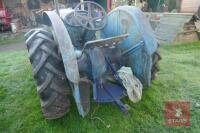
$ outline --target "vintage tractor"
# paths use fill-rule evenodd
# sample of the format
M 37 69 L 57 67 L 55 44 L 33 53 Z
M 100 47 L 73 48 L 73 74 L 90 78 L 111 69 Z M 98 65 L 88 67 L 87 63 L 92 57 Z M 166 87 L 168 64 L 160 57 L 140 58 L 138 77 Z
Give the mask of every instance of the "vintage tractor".
M 138 78 L 142 85 L 148 87 L 151 85 L 151 81 L 155 79 L 156 73 L 159 70 L 158 63 L 160 56 L 157 51 L 158 45 L 153 32 L 148 21 L 145 17 L 141 10 L 135 7 L 125 6 L 119 7 L 107 14 L 103 7 L 94 2 L 88 1 L 80 2 L 74 9 L 59 9 L 57 5 L 55 11 L 46 11 L 43 15 L 43 21 L 46 26 L 41 29 L 35 29 L 28 32 L 25 36 L 31 64 L 32 64 L 34 77 L 37 82 L 37 91 L 40 98 L 41 105 L 44 116 L 48 119 L 55 119 L 61 117 L 70 111 L 70 102 L 69 98 L 72 93 L 75 100 L 80 115 L 84 117 L 89 112 L 90 106 L 90 90 L 93 90 L 93 100 L 100 103 L 108 103 L 113 102 L 117 104 L 123 112 L 127 113 L 128 107 L 120 100 L 124 97 L 128 95 L 122 81 L 118 74 L 118 70 L 123 66 L 131 68 L 133 74 Z M 136 88 L 139 85 L 135 84 Z M 130 83 L 132 81 L 126 81 Z

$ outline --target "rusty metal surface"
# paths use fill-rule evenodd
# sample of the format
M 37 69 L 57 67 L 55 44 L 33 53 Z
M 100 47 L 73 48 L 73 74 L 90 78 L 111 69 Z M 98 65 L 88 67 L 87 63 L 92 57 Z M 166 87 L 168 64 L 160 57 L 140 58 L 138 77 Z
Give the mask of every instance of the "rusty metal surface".
M 63 22 L 59 16 L 53 11 L 46 11 L 44 15 L 44 18 L 47 22 L 48 20 L 50 25 L 51 23 L 53 28 L 59 44 L 59 46 L 61 53 L 65 69 L 65 73 L 66 73 L 68 79 L 72 82 L 78 84 L 80 76 L 79 77 L 79 73 L 78 66 L 76 56 L 73 45 L 68 32 Z
M 129 36 L 129 34 L 125 34 L 123 35 L 122 35 L 114 37 L 103 39 L 102 39 L 91 41 L 86 42 L 85 47 L 83 48 L 87 49 L 90 48 L 101 47 L 108 48 L 113 47 L 118 44 L 122 42 L 124 40 Z

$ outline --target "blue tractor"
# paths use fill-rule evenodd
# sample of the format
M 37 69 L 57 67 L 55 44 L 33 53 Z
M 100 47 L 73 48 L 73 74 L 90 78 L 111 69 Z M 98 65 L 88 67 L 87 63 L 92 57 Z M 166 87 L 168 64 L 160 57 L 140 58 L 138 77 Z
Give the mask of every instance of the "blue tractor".
M 37 83 L 37 91 L 40 98 L 41 106 L 45 118 L 50 119 L 60 118 L 70 111 L 70 96 L 73 95 L 80 115 L 84 117 L 89 112 L 90 106 L 90 93 L 92 89 L 94 101 L 101 103 L 108 103 L 112 102 L 116 103 L 123 112 L 127 113 L 128 107 L 120 100 L 126 96 L 127 96 L 127 92 L 117 71 L 123 66 L 131 68 L 132 72 L 139 80 L 143 86 L 149 87 L 156 76 L 156 73 L 159 71 L 158 62 L 161 58 L 157 51 L 158 44 L 150 25 L 141 10 L 135 7 L 129 6 L 124 6 L 118 7 L 107 14 L 107 13 L 103 7 L 97 3 L 90 1 L 85 1 L 78 4 L 75 8 L 61 9 L 60 10 L 59 5 L 55 0 L 56 10 L 54 11 L 47 11 L 43 13 L 43 18 L 44 28 L 34 29 L 25 34 L 27 47 L 29 54 L 30 61 L 32 65 L 34 77 Z

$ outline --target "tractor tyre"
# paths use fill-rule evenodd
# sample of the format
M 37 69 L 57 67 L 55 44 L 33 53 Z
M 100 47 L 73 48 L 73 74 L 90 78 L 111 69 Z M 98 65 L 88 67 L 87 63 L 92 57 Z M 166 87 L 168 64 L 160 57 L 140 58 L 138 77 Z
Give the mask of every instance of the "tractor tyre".
M 59 54 L 58 49 L 58 45 L 54 42 L 52 34 L 48 32 L 44 33 L 41 33 L 37 31 L 36 32 L 32 32 L 29 36 L 26 41 L 27 47 L 29 54 L 29 58 L 32 65 L 33 73 L 35 79 L 37 83 L 37 91 L 40 98 L 41 107 L 45 118 L 48 119 L 56 119 L 61 117 L 65 115 L 70 109 L 70 99 L 69 101 L 70 90 L 67 79 L 64 72 L 64 67 L 61 56 Z
M 152 59 L 152 64 L 153 62 L 151 73 L 151 79 L 152 81 L 156 79 L 157 71 L 158 73 L 160 69 L 159 64 L 158 64 L 161 59 L 161 57 L 158 51 L 157 51 L 153 54 Z

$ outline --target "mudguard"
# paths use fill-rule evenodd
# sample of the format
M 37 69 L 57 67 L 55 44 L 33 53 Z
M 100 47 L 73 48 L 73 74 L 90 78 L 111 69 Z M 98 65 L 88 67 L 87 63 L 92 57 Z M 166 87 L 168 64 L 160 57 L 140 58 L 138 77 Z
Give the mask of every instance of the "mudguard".
M 80 80 L 78 65 L 75 52 L 74 47 L 72 43 L 71 39 L 67 30 L 63 22 L 56 12 L 54 11 L 46 11 L 43 16 L 46 23 L 48 26 L 52 26 L 53 30 L 55 34 L 56 39 L 59 45 L 59 47 L 63 61 L 64 66 L 66 75 L 69 80 L 73 85 L 71 86 L 72 88 L 73 95 L 80 115 L 84 117 L 89 111 L 90 105 L 89 107 L 89 103 L 84 102 L 87 101 L 88 101 L 89 93 L 90 95 L 89 89 L 90 89 L 87 83 L 81 81 Z M 86 90 L 87 88 L 87 94 L 80 90 Z M 84 97 L 82 96 L 87 95 L 88 97 Z M 83 83 L 86 83 L 86 84 L 83 85 Z
M 151 82 L 151 77 L 152 59 L 152 55 L 156 50 L 158 46 L 157 41 L 155 37 L 152 29 L 148 21 L 142 11 L 138 8 L 131 6 L 122 6 L 115 9 L 108 14 L 108 20 L 107 24 L 103 30 L 102 29 L 101 34 L 102 38 L 106 38 L 110 37 L 117 36 L 124 34 L 129 34 L 129 37 L 119 45 L 118 45 L 117 49 L 118 49 L 122 52 L 121 59 L 122 61 L 123 59 L 123 65 L 126 66 L 131 67 L 133 72 L 136 77 L 140 79 L 140 80 L 144 86 L 150 86 Z

